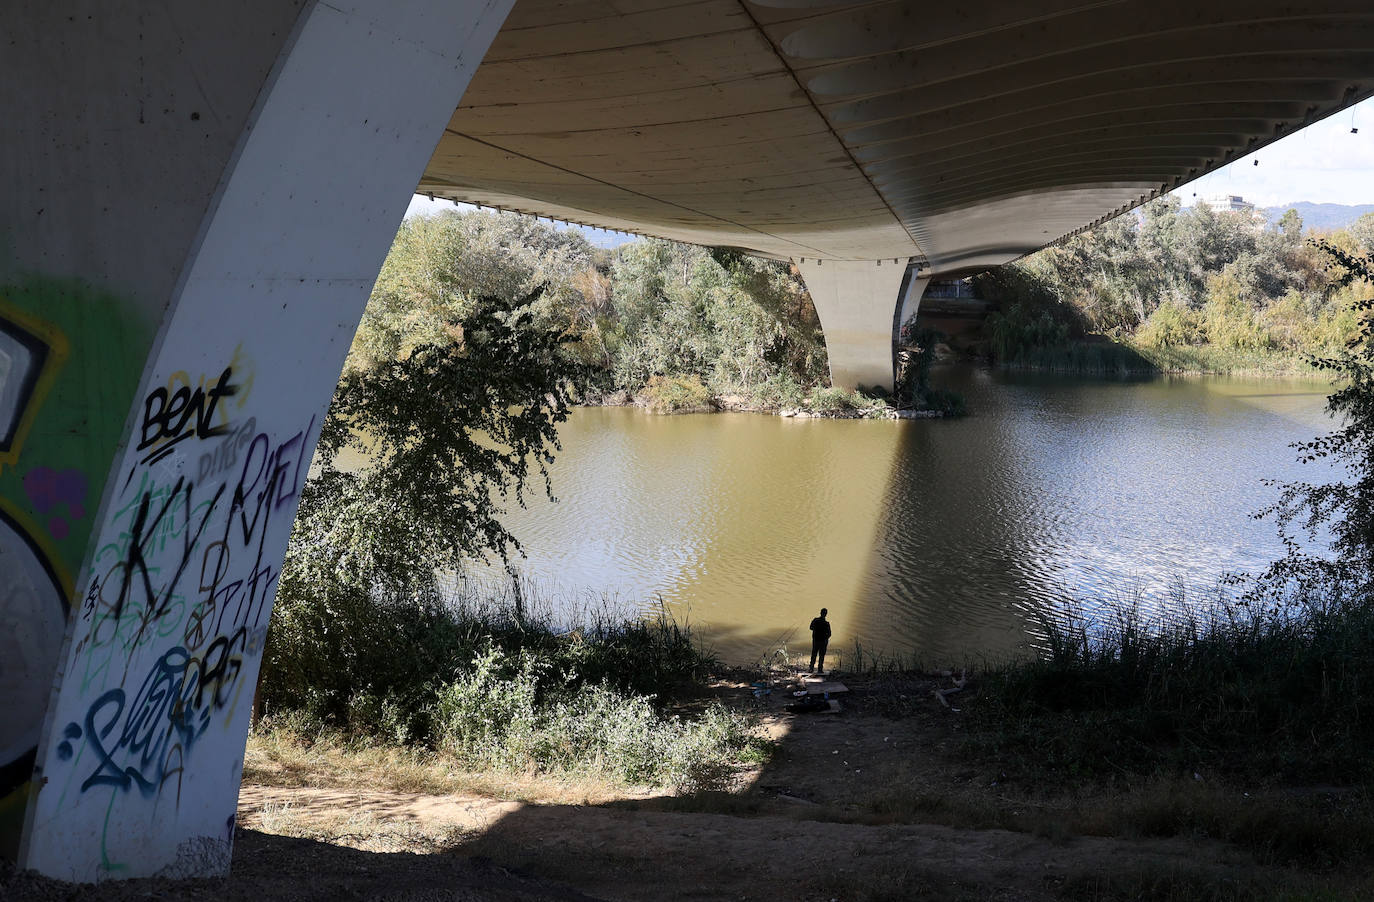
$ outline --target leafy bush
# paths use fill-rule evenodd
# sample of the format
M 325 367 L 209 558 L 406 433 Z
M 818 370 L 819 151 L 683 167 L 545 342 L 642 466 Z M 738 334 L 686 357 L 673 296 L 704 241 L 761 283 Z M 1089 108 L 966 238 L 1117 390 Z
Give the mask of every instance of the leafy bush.
M 264 667 L 260 699 L 271 713 L 299 709 L 329 725 L 400 741 L 432 742 L 435 729 L 430 719 L 437 692 L 493 646 L 505 661 L 522 655 L 531 661 L 538 691 L 567 690 L 604 683 L 633 694 L 669 697 L 691 687 L 707 675 L 716 661 L 695 640 L 690 629 L 661 610 L 653 617 L 626 616 L 607 605 L 599 609 L 562 604 L 563 619 L 555 618 L 553 601 L 524 592 L 504 598 L 464 595 L 444 600 L 431 596 L 381 601 L 356 595 L 317 594 L 301 597 L 274 615 L 273 634 Z
M 711 409 L 711 392 L 696 375 L 686 376 L 653 376 L 641 392 L 641 398 L 648 409 L 661 413 L 689 412 Z
M 1067 344 L 1070 336 L 1070 327 L 1068 323 L 1056 320 L 1048 310 L 1033 311 L 1020 303 L 1011 305 L 1005 312 L 1000 311 L 990 314 L 984 327 L 989 337 L 992 354 L 997 361 L 1005 363 L 1015 363 L 1021 360 L 1026 353 L 1036 348 L 1057 347 Z
M 805 389 L 791 374 L 784 372 L 772 374 L 763 382 L 755 386 L 750 395 L 753 405 L 767 409 L 799 408 L 805 401 Z
M 1152 348 L 1163 348 L 1198 344 L 1205 340 L 1205 334 L 1194 312 L 1176 303 L 1162 303 L 1150 315 L 1135 334 L 1137 344 Z
M 805 403 L 808 408 L 817 412 L 831 413 L 844 412 L 862 412 L 884 408 L 888 405 L 884 400 L 870 396 L 861 391 L 829 386 L 814 389 L 806 399 Z
M 492 645 L 479 655 L 470 668 L 438 692 L 433 716 L 438 749 L 468 767 L 521 771 L 593 773 L 631 783 L 646 783 L 688 790 L 720 787 L 732 772 L 739 755 L 755 741 L 752 728 L 743 716 L 712 703 L 701 717 L 688 720 L 657 712 L 648 697 L 629 693 L 604 683 L 583 685 L 571 691 L 547 683 L 551 662 L 523 654 L 512 655 Z

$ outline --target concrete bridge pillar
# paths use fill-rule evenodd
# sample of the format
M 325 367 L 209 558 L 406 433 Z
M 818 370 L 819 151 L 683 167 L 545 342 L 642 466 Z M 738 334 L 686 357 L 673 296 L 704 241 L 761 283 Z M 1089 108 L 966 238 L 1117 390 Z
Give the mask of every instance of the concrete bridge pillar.
M 254 0 L 231 4 L 90 4 L 87 12 L 36 0 L 6 11 L 7 49 L 0 59 L 6 150 L 0 162 L 0 423 L 0 801 L 0 851 L 25 867 L 67 880 L 220 874 L 228 867 L 246 731 L 282 555 L 323 414 L 370 289 L 421 171 L 513 0 L 347 0 L 333 3 Z
M 835 386 L 852 389 L 860 385 L 892 389 L 894 384 L 894 342 L 902 322 L 915 311 L 928 278 L 905 279 L 908 268 L 905 263 L 805 259 L 798 265 L 820 319 L 826 343 L 832 382 Z
M 914 265 L 908 268 L 902 292 L 895 324 L 894 336 L 896 341 L 900 343 L 901 337 L 901 330 L 906 323 L 917 315 L 924 292 L 930 281 L 930 276 L 919 276 Z

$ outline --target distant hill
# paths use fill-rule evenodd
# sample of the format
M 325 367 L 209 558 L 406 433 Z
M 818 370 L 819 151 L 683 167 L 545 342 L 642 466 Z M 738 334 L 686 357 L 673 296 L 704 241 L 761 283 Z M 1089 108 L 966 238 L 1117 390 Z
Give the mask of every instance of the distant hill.
M 1270 207 L 1262 209 L 1269 223 L 1275 223 L 1289 208 L 1296 208 L 1306 229 L 1333 230 L 1348 226 L 1363 215 L 1374 211 L 1374 204 L 1354 205 L 1346 205 L 1330 203 L 1313 203 L 1304 201 Z

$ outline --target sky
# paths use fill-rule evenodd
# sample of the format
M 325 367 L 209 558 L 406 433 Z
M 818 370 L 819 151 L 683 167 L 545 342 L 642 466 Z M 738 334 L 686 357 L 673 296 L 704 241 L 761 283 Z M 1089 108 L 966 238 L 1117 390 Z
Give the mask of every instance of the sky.
M 1173 192 L 1188 207 L 1201 198 L 1216 195 L 1238 195 L 1260 207 L 1278 206 L 1303 201 L 1352 205 L 1374 204 L 1374 97 L 1281 139 L 1225 167 L 1200 178 Z M 630 235 L 571 226 L 584 232 L 593 244 L 609 248 L 634 239 Z M 454 207 L 449 201 L 433 201 L 416 194 L 405 215 L 423 215 Z
M 1202 177 L 1174 192 L 1187 206 L 1199 198 L 1216 195 L 1238 195 L 1260 207 L 1277 206 L 1302 201 L 1351 205 L 1374 204 L 1374 99 L 1370 99 L 1289 135 L 1223 168 Z

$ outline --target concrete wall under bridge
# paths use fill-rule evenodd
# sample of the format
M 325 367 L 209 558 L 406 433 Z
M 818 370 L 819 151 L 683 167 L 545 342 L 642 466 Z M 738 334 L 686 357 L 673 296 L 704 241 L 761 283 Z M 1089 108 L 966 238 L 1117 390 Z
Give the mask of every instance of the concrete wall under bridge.
M 76 882 L 145 875 L 207 875 L 227 870 L 247 726 L 279 566 L 320 421 L 377 271 L 438 136 L 510 7 L 510 0 L 372 0 L 179 6 L 137 1 L 72 15 L 66 4 L 31 2 L 7 11 L 1 73 L 7 141 L 0 169 L 0 466 L 0 846 L 22 866 Z

